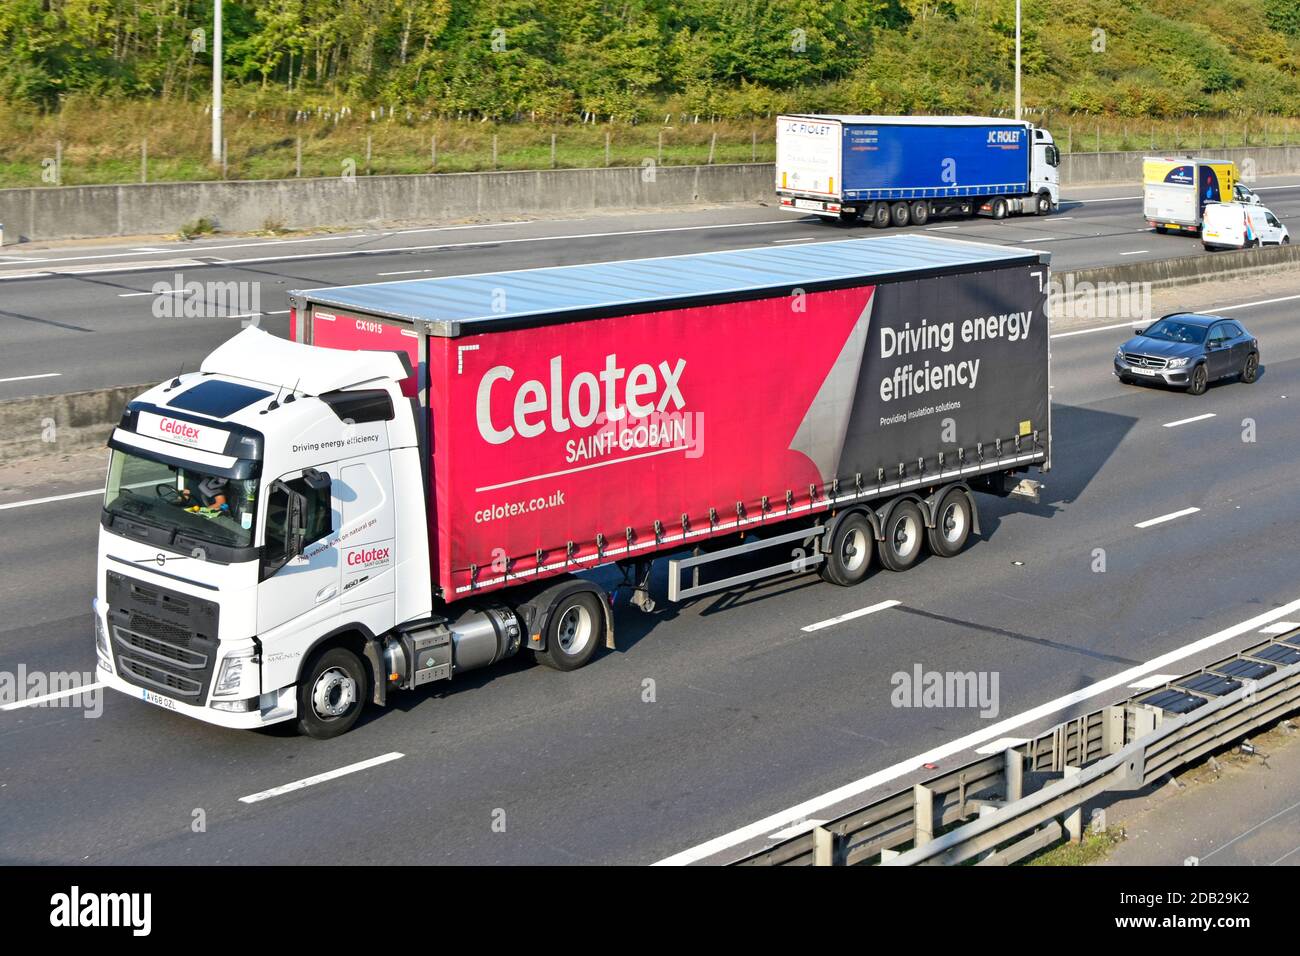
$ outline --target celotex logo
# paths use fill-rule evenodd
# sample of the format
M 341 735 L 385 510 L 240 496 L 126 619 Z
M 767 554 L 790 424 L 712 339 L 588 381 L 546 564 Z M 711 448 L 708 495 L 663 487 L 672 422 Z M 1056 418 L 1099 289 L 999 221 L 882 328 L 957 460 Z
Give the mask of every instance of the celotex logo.
M 351 567 L 372 565 L 385 562 L 389 559 L 390 548 L 364 548 L 348 552 L 346 559 L 346 564 Z
M 505 444 L 516 437 L 535 438 L 550 430 L 560 434 L 574 428 L 588 428 L 602 418 L 606 423 L 646 417 L 658 412 L 684 409 L 686 404 L 679 383 L 686 366 L 685 359 L 640 363 L 628 369 L 619 364 L 616 354 L 608 354 L 600 371 L 582 370 L 567 380 L 562 355 L 551 358 L 549 365 L 549 383 L 533 378 L 518 385 L 509 404 L 513 414 L 494 421 L 492 411 L 494 388 L 510 389 L 517 370 L 507 365 L 492 366 L 479 382 L 476 399 L 476 415 L 479 432 L 485 441 L 493 445 Z
M 162 418 L 159 427 L 160 431 L 170 435 L 177 441 L 191 443 L 198 441 L 201 434 L 200 428 L 185 422 L 167 418 Z

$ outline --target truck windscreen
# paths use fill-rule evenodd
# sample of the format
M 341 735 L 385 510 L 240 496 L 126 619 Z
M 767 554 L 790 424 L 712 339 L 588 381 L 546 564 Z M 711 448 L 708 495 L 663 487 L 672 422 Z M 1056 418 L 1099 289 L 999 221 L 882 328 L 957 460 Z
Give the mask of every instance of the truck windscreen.
M 206 473 L 200 469 L 175 466 L 117 449 L 113 452 L 104 502 L 105 511 L 218 544 L 234 547 L 251 547 L 255 527 L 257 478 L 233 479 Z

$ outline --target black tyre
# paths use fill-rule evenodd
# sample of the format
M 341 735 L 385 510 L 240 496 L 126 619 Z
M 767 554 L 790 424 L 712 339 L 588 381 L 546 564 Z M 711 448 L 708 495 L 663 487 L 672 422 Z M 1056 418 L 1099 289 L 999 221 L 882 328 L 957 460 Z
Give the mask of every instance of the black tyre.
M 1035 209 L 1038 216 L 1044 216 L 1049 215 L 1052 211 L 1052 203 L 1050 194 L 1046 193 L 1041 193 L 1037 196 Z
M 1003 197 L 994 197 L 990 203 L 990 216 L 996 220 L 1000 220 L 1005 219 L 1008 213 L 1008 205 L 1006 201 Z
M 350 650 L 336 646 L 315 655 L 304 670 L 303 677 L 298 686 L 298 716 L 296 726 L 299 733 L 317 739 L 329 739 L 347 732 L 354 725 L 371 693 L 366 669 L 361 660 Z
M 910 213 L 912 223 L 919 226 L 925 225 L 929 219 L 929 206 L 927 202 L 921 201 L 912 202 Z
M 935 526 L 927 531 L 929 545 L 932 552 L 942 557 L 951 557 L 957 555 L 967 544 L 973 525 L 973 515 L 969 496 L 963 490 L 954 488 L 947 492 L 939 502 L 935 516 Z
M 889 208 L 887 204 L 878 202 L 873 207 L 871 213 L 871 225 L 876 228 L 885 228 L 889 226 L 891 220 Z
M 557 670 L 570 671 L 582 667 L 590 661 L 604 637 L 605 625 L 605 603 L 593 592 L 584 590 L 571 593 L 559 601 L 548 619 L 546 631 L 546 650 L 534 652 L 537 661 Z
M 1191 380 L 1187 390 L 1188 393 L 1195 396 L 1203 395 L 1206 391 L 1208 386 L 1208 370 L 1204 362 L 1194 368 L 1191 375 Z
M 1248 384 L 1253 384 L 1257 379 L 1259 363 L 1259 358 L 1258 354 L 1252 352 L 1247 358 L 1243 367 L 1240 377 L 1241 382 Z
M 909 206 L 906 202 L 899 202 L 891 205 L 889 211 L 890 219 L 893 226 L 900 227 L 904 227 L 910 224 L 911 218 Z
M 874 536 L 873 530 L 867 518 L 862 513 L 854 513 L 846 516 L 836 524 L 832 538 L 828 543 L 828 552 L 820 568 L 822 579 L 840 586 L 851 586 L 860 582 L 866 577 L 870 567 Z
M 892 571 L 903 571 L 912 566 L 921 554 L 925 528 L 923 516 L 915 502 L 909 500 L 900 502 L 890 510 L 883 530 L 884 538 L 878 544 L 878 552 L 882 566 Z

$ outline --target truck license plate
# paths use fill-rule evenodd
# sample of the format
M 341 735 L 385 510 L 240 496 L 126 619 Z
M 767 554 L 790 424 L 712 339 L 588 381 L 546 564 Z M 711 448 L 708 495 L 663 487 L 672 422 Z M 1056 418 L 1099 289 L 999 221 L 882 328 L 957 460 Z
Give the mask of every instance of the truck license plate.
M 817 210 L 820 211 L 824 209 L 824 204 L 821 202 L 803 199 L 795 199 L 795 207 L 801 209 Z
M 171 699 L 143 688 L 141 694 L 143 700 L 164 708 L 172 710 L 176 710 L 175 702 Z

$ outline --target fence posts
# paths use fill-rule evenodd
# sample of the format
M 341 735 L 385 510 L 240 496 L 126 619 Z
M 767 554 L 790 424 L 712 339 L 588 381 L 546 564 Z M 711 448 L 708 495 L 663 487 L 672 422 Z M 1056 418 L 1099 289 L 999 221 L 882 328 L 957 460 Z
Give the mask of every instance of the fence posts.
M 934 792 L 920 783 L 913 786 L 915 831 L 914 846 L 921 847 L 931 842 L 934 837 Z
M 372 137 L 369 133 L 366 138 L 365 173 L 368 177 L 371 173 L 372 147 Z
M 711 136 L 707 165 L 713 165 L 717 138 L 717 133 L 715 130 Z
M 302 172 L 302 138 L 300 135 L 296 137 L 295 164 L 295 178 L 301 178 Z
M 140 177 L 140 181 L 143 185 L 148 182 L 147 173 L 148 158 L 147 149 L 147 139 L 142 139 L 141 144 Z
M 55 171 L 55 186 L 62 186 L 62 144 L 61 140 L 56 140 Z
M 492 136 L 491 145 L 491 165 L 493 170 L 498 169 L 498 135 L 495 131 Z
M 556 135 L 553 131 L 550 137 L 550 152 L 551 168 L 556 168 L 557 164 Z
M 607 169 L 611 165 L 611 134 L 607 129 L 605 133 L 605 160 L 604 164 Z

